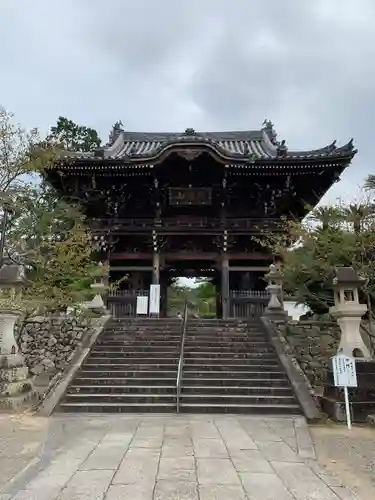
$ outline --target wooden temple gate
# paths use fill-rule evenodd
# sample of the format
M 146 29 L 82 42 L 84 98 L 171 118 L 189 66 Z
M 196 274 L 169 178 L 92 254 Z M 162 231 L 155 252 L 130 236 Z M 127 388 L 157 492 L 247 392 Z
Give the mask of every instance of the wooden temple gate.
M 66 160 L 59 158 L 55 166 L 46 173 L 47 180 L 68 200 L 80 201 L 91 227 L 97 259 L 108 263 L 110 270 L 109 280 L 112 284 L 126 277 L 119 290 L 108 295 L 108 306 L 115 316 L 135 316 L 137 295 L 148 294 L 150 284 L 160 284 L 161 299 L 166 296 L 172 277 L 186 277 L 192 267 L 197 277 L 209 276 L 215 286 L 220 317 L 254 318 L 261 315 L 267 303 L 263 278 L 273 257 L 261 241 L 265 232 L 283 231 L 282 219 L 302 220 L 309 211 L 308 207 L 316 205 L 327 190 L 340 176 L 356 153 L 352 140 L 338 148 L 334 142 L 324 147 L 309 151 L 289 151 L 285 141 L 279 141 L 271 121 L 265 120 L 260 129 L 248 131 L 198 132 L 191 128 L 175 133 L 146 133 L 124 130 L 120 121 L 114 125 L 107 144 L 89 152 L 67 152 Z M 160 315 L 166 315 L 165 299 Z

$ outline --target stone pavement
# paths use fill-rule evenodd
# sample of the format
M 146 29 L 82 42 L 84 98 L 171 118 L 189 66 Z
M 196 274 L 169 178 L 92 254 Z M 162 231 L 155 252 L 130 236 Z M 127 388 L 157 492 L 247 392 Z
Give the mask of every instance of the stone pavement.
M 42 444 L 46 442 L 48 434 L 48 419 L 41 418 L 37 419 L 30 415 L 25 414 L 19 415 L 12 415 L 0 414 L 0 491 L 6 484 L 10 480 L 18 473 L 30 464 L 34 460 L 36 460 L 41 449 Z
M 350 500 L 354 498 L 343 486 L 320 469 L 314 459 L 314 450 L 306 424 L 302 418 L 269 418 L 240 416 L 136 415 L 93 415 L 59 415 L 49 419 L 48 435 L 37 461 L 30 466 L 0 494 L 0 500 L 242 500 Z

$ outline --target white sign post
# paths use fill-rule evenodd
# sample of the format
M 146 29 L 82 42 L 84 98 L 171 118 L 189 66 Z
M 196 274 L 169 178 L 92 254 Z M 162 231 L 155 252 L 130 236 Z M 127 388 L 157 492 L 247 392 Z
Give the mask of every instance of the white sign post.
M 137 296 L 136 307 L 136 315 L 147 315 L 148 311 L 148 297 L 146 296 Z
M 160 311 L 160 285 L 153 284 L 151 285 L 150 286 L 150 290 L 149 311 L 149 315 L 154 314 L 159 315 Z
M 350 409 L 348 391 L 348 387 L 357 387 L 357 380 L 355 359 L 351 357 L 344 354 L 338 354 L 332 358 L 333 371 L 334 379 L 334 383 L 336 387 L 343 387 L 344 389 L 345 405 L 348 429 L 350 430 L 352 428 L 351 421 Z

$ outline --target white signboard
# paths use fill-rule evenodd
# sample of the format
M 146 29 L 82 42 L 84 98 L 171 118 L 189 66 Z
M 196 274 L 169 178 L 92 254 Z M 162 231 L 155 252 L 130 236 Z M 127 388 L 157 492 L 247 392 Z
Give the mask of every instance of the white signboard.
M 357 380 L 355 360 L 354 358 L 342 354 L 332 357 L 334 379 L 334 383 L 336 387 L 357 387 Z
M 137 296 L 136 307 L 136 314 L 139 315 L 147 315 L 148 311 L 148 297 L 146 296 Z
M 160 312 L 160 285 L 156 285 L 152 284 L 151 286 L 150 284 L 150 291 L 149 310 L 149 314 L 159 314 Z
M 338 354 L 332 358 L 333 371 L 334 379 L 334 383 L 336 387 L 343 387 L 344 389 L 345 405 L 348 429 L 351 430 L 351 420 L 349 398 L 348 391 L 348 387 L 357 387 L 357 379 L 356 370 L 355 359 L 344 354 Z

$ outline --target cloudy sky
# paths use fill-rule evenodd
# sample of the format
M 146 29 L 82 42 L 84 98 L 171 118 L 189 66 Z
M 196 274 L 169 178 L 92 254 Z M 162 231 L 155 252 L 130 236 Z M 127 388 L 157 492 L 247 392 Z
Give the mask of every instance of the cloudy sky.
M 145 131 L 184 131 L 188 126 L 200 130 L 257 129 L 267 117 L 274 122 L 280 139 L 285 138 L 290 149 L 317 148 L 336 140 L 341 144 L 353 137 L 359 152 L 353 165 L 330 191 L 328 199 L 357 196 L 357 189 L 368 172 L 375 172 L 372 141 L 375 120 L 375 0 L 32 0 L 0 0 L 0 46 L 2 50 L 0 87 L 0 103 L 16 114 L 18 120 L 26 127 L 38 126 L 44 132 L 61 115 L 97 129 L 105 140 L 112 124 L 120 118 L 126 129 Z

